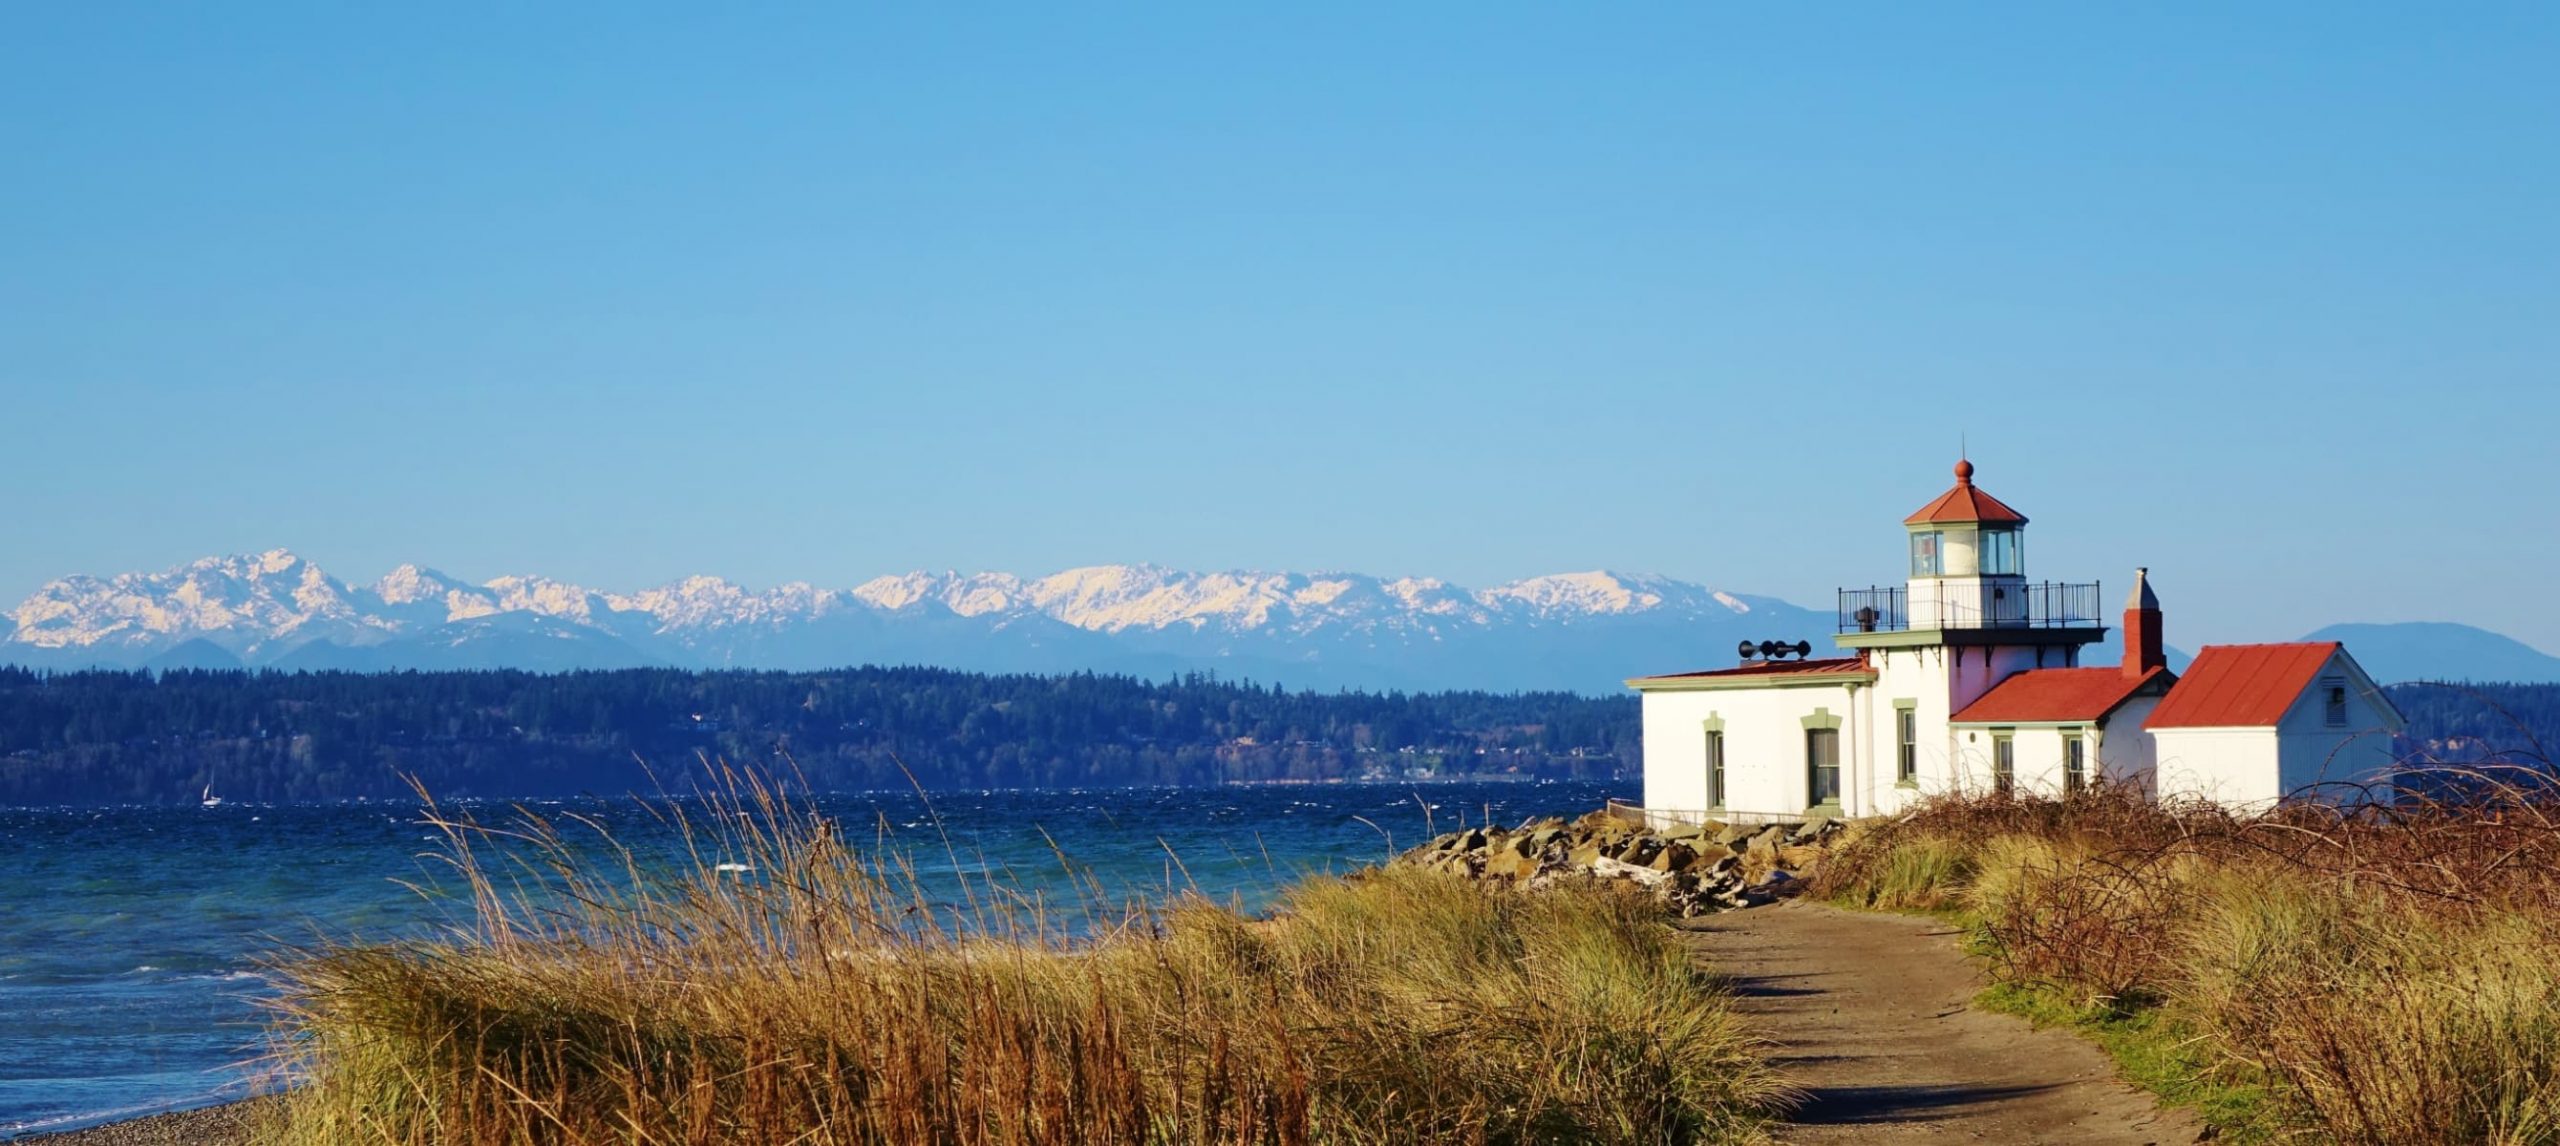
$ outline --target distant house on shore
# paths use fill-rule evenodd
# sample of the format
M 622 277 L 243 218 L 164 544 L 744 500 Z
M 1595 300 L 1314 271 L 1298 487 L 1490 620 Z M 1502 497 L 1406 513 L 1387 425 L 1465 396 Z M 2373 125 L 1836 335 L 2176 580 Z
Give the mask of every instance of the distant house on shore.
M 2182 676 L 2167 669 L 2160 603 L 2140 569 L 2123 610 L 2124 652 L 2119 664 L 2081 665 L 2082 649 L 2105 638 L 2100 584 L 2027 581 L 2023 555 L 2025 516 L 1973 484 L 1972 463 L 1958 462 L 1955 486 L 1904 520 L 1911 566 L 1904 585 L 1839 590 L 1835 644 L 1846 654 L 1812 659 L 1808 645 L 1745 644 L 1737 667 L 1632 678 L 1627 683 L 1642 695 L 1645 804 L 1656 819 L 1742 821 L 1891 813 L 1929 793 L 1953 791 L 2063 794 L 2097 780 L 2135 784 L 2155 796 L 2197 796 L 2239 807 L 2262 807 L 2331 782 L 2384 783 L 2401 715 L 2340 644 L 2208 646 Z

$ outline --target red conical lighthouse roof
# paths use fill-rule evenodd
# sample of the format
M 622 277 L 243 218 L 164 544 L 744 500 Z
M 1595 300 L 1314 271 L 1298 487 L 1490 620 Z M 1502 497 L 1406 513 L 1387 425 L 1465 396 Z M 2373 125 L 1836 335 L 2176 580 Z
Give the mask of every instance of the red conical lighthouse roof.
M 1953 469 L 1958 484 L 1904 520 L 1907 525 L 1969 523 L 2004 524 L 2025 524 L 2028 518 L 1972 484 L 1974 466 L 1967 460 L 1960 460 Z

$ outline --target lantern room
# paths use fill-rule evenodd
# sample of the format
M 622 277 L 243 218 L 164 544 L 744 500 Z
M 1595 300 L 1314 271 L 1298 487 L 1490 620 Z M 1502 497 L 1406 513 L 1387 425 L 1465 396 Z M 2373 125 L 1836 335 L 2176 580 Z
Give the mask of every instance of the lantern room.
M 2023 515 L 1971 483 L 1974 469 L 1969 460 L 1960 460 L 1953 469 L 1958 484 L 1904 520 L 1910 538 L 1910 576 L 1914 581 L 1947 577 L 2023 577 Z
M 1905 586 L 1840 591 L 1839 642 L 1848 647 L 1914 643 L 1917 634 L 2030 630 L 2045 631 L 2027 643 L 2082 644 L 2102 637 L 2097 584 L 2028 583 L 2024 568 L 2025 515 L 1974 484 L 1975 466 L 1967 459 L 1954 465 L 1955 485 L 1906 518 L 1908 573 Z M 1865 634 L 1899 634 L 1890 641 L 1865 639 Z

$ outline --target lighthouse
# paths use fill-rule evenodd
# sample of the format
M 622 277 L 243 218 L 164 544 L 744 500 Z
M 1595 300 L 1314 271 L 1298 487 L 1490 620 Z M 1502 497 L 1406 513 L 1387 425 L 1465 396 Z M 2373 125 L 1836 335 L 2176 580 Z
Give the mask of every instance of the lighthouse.
M 2162 607 L 2144 567 L 2123 603 L 2124 653 L 2119 661 L 2083 666 L 2082 650 L 2107 636 L 2098 582 L 2030 581 L 2026 565 L 2026 515 L 1976 484 L 1976 465 L 1959 458 L 1953 485 L 1902 520 L 1907 574 L 1902 584 L 1838 590 L 1834 656 L 1811 658 L 1810 645 L 1745 641 L 1735 667 L 1632 678 L 1625 682 L 1642 695 L 1645 813 L 1657 821 L 1763 822 L 1891 813 L 1933 793 L 2066 796 L 2103 782 L 2254 807 L 2320 790 L 2388 791 L 2338 783 L 2386 767 L 2389 736 L 2402 726 L 2397 711 L 2337 644 L 2209 646 L 2198 655 L 2186 681 L 2169 668 Z

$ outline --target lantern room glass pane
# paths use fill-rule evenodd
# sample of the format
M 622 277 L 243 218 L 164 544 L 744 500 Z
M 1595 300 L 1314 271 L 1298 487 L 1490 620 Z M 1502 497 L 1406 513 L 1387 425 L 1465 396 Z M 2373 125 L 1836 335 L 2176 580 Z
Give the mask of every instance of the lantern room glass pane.
M 1981 534 L 1980 548 L 1981 562 L 1980 572 L 1985 575 L 2016 575 L 2022 573 L 2021 536 L 2017 529 L 1985 529 Z
M 1915 577 L 1934 577 L 1940 575 L 1941 564 L 1940 555 L 1942 538 L 1940 532 L 1915 532 L 1911 537 L 1911 575 Z

